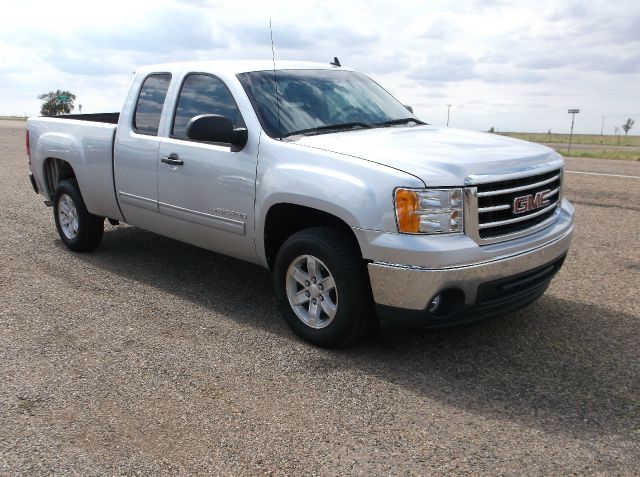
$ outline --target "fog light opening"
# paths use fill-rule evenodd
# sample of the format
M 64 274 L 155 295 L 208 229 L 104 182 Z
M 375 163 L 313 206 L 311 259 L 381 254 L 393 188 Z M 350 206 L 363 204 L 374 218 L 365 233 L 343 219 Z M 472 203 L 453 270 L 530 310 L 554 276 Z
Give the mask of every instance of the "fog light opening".
M 460 310 L 464 305 L 465 296 L 461 289 L 451 288 L 440 291 L 430 300 L 427 309 L 430 316 L 440 319 L 452 316 L 454 314 Z
M 436 312 L 440 305 L 442 300 L 442 298 L 441 294 L 437 294 L 437 295 L 433 297 L 429 304 L 428 309 L 428 311 L 432 314 Z

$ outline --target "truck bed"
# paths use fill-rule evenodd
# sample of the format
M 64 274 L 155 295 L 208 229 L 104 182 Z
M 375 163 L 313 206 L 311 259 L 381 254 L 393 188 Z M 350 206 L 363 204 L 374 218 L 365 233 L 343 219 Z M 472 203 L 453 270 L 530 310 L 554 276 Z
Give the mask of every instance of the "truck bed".
M 54 116 L 42 116 L 47 117 L 62 119 L 72 119 L 86 121 L 107 123 L 110 124 L 116 124 L 118 123 L 120 112 L 114 112 L 112 113 L 103 113 L 81 114 L 74 114 Z
M 72 115 L 49 117 L 30 117 L 27 123 L 31 147 L 32 172 L 40 192 L 48 200 L 53 200 L 54 188 L 52 184 L 57 184 L 57 174 L 66 175 L 63 162 L 69 164 L 78 182 L 81 192 L 88 191 L 82 194 L 88 211 L 95 215 L 122 220 L 115 193 L 113 169 L 113 147 L 117 127 L 115 123 L 120 113 L 104 113 L 100 114 Z

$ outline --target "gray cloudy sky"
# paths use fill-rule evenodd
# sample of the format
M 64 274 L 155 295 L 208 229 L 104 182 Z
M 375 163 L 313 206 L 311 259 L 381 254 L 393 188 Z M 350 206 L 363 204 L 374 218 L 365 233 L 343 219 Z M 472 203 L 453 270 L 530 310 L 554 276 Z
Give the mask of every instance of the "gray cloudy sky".
M 575 131 L 599 133 L 603 114 L 606 134 L 630 116 L 640 120 L 640 3 L 636 0 L 608 1 L 540 1 L 476 0 L 440 1 L 242 1 L 193 0 L 188 2 L 166 1 L 27 1 L 4 3 L 0 20 L 0 114 L 38 114 L 37 94 L 59 88 L 74 91 L 85 112 L 119 111 L 132 73 L 139 64 L 198 59 L 271 58 L 268 17 L 272 17 L 277 58 L 326 62 L 337 55 L 343 64 L 369 74 L 405 103 L 413 105 L 418 116 L 430 123 L 446 124 L 447 104 L 451 103 L 451 126 L 485 130 L 492 126 L 500 130 L 565 132 L 571 123 L 567 108 L 580 107 Z

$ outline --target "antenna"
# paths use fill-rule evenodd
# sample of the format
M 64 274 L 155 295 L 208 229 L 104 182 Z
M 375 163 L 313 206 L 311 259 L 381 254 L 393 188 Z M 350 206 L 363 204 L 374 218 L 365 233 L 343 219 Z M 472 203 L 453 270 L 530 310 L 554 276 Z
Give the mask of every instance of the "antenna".
M 273 36 L 272 24 L 271 17 L 269 19 L 270 33 L 272 54 L 273 68 L 274 81 L 276 100 L 277 110 L 278 126 L 281 133 L 282 133 L 282 129 L 280 117 L 279 94 L 278 84 L 276 72 L 275 58 L 275 54 Z

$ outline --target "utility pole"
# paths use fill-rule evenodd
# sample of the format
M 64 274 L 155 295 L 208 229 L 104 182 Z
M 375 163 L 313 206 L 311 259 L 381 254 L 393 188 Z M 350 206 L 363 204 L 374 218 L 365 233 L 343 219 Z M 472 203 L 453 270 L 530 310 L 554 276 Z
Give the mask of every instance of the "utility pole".
M 602 117 L 601 130 L 601 137 L 603 136 L 604 126 L 604 124 L 606 116 L 603 115 Z
M 572 140 L 573 129 L 574 129 L 575 114 L 577 114 L 581 111 L 578 109 L 570 109 L 569 108 L 568 113 L 572 115 L 572 119 L 570 135 L 567 154 L 569 157 L 570 153 Z
M 448 107 L 447 118 L 447 122 L 446 126 L 448 127 L 449 125 L 450 113 L 450 109 L 452 105 L 453 104 L 447 104 L 446 106 Z

